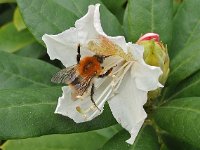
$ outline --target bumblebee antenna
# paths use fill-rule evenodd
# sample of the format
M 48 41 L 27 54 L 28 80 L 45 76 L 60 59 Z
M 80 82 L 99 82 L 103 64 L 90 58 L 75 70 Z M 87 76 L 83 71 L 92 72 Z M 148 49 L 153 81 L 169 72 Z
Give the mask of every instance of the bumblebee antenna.
M 77 53 L 77 64 L 79 64 L 81 58 L 80 49 L 80 44 L 78 44 L 77 51 L 78 55 Z

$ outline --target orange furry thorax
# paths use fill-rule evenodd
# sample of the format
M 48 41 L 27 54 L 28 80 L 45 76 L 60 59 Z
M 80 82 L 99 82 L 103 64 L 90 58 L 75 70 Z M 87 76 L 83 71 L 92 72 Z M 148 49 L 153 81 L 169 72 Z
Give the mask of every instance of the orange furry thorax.
M 89 57 L 84 57 L 84 58 L 80 60 L 79 64 L 77 66 L 77 70 L 80 76 L 85 77 L 89 77 L 101 75 L 99 74 L 102 72 L 102 68 L 100 62 L 96 59 L 98 58 L 91 56 L 92 57 L 87 56 Z

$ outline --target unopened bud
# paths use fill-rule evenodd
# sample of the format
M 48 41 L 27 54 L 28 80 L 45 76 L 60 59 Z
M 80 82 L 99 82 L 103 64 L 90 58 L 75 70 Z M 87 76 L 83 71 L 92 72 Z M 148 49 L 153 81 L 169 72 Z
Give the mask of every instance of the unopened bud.
M 145 46 L 144 47 L 144 56 L 143 56 L 146 63 L 152 66 L 156 66 L 160 67 L 163 72 L 159 79 L 160 83 L 164 85 L 168 77 L 169 71 L 169 58 L 167 48 L 160 40 L 159 35 L 155 33 L 148 33 L 139 38 L 141 39 L 139 39 L 137 42 L 137 44 Z M 161 89 L 159 87 L 159 89 L 152 91 L 148 93 L 148 98 L 150 99 L 154 99 L 160 95 L 160 93 Z

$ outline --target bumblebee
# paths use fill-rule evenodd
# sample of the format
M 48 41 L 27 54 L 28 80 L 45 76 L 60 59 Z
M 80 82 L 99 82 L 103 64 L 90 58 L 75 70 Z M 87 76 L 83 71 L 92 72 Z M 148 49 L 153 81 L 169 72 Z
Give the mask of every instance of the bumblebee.
M 111 73 L 113 69 L 112 67 L 109 69 L 104 73 L 103 74 L 104 70 L 103 66 L 101 66 L 104 61 L 108 56 L 99 55 L 89 56 L 85 57 L 81 59 L 80 48 L 80 43 L 77 48 L 77 53 L 78 53 L 76 58 L 77 60 L 77 64 L 74 65 L 61 70 L 54 75 L 51 80 L 52 82 L 57 83 L 63 83 L 69 85 L 72 90 L 72 98 L 75 99 L 76 99 L 82 96 L 90 89 L 90 94 L 91 100 L 95 107 L 100 111 L 101 111 L 97 106 L 93 98 L 95 87 L 93 80 L 95 78 L 103 78 L 107 76 Z

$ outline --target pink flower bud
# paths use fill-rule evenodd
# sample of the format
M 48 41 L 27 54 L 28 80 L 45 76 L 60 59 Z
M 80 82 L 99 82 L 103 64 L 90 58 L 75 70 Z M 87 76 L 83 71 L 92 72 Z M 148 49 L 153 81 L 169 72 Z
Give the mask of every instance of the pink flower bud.
M 159 35 L 155 33 L 148 33 L 140 37 L 138 41 L 136 42 L 138 43 L 142 41 L 148 40 L 152 40 L 153 39 L 157 42 L 161 41 L 160 40 Z
M 152 66 L 155 66 L 160 67 L 163 72 L 164 73 L 160 76 L 159 81 L 164 85 L 168 77 L 169 71 L 169 58 L 167 50 L 167 47 L 161 42 L 160 41 L 159 35 L 155 33 L 147 33 L 140 37 L 139 39 L 136 43 L 139 45 L 145 46 L 144 47 L 144 52 L 143 56 L 146 63 Z M 161 90 L 162 89 L 157 89 L 157 90 L 150 92 L 149 91 L 148 97 L 149 99 L 153 99 L 157 97 L 159 94 Z

